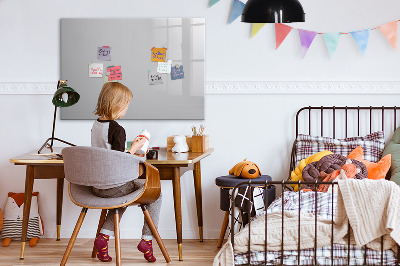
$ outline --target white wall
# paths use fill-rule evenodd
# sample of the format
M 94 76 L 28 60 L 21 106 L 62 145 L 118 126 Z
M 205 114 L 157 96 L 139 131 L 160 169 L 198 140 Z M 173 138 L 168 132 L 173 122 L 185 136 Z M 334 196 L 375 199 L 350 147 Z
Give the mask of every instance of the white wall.
M 399 52 L 392 51 L 379 31 L 373 31 L 367 55 L 363 58 L 349 35 L 344 36 L 334 59 L 330 60 L 321 37 L 317 37 L 305 59 L 301 59 L 297 32 L 292 32 L 277 52 L 273 49 L 275 44 L 273 25 L 266 25 L 254 39 L 249 40 L 251 26 L 236 21 L 231 25 L 227 24 L 231 0 L 222 0 L 211 9 L 207 8 L 208 0 L 126 1 L 24 1 L 0 0 L 0 82 L 56 82 L 59 78 L 59 17 L 206 17 L 207 24 L 206 41 L 206 81 L 294 81 L 298 80 L 311 81 L 398 81 Z M 288 170 L 290 149 L 294 136 L 294 114 L 300 107 L 311 105 L 398 105 L 399 95 L 336 95 L 299 94 L 293 95 L 268 94 L 258 95 L 209 95 L 205 99 L 205 122 L 210 139 L 210 144 L 216 151 L 202 162 L 203 204 L 205 238 L 218 238 L 223 215 L 219 208 L 219 192 L 214 182 L 215 177 L 226 174 L 235 163 L 247 157 L 259 165 L 263 174 L 270 174 L 276 181 L 284 178 Z M 20 192 L 24 190 L 25 168 L 8 163 L 9 158 L 37 149 L 51 133 L 52 114 L 51 95 L 0 95 L 0 207 L 4 207 L 8 191 Z M 396 1 L 331 1 L 302 0 L 308 22 L 293 26 L 322 32 L 331 31 L 347 31 L 373 27 L 399 18 L 397 11 L 400 7 L 400 3 Z M 165 146 L 167 136 L 178 133 L 189 134 L 191 125 L 200 121 L 121 121 L 127 132 L 128 138 L 133 138 L 143 127 L 152 132 L 153 146 Z M 55 237 L 56 180 L 37 180 L 33 189 L 40 192 L 40 209 L 46 228 L 46 237 Z M 197 238 L 197 222 L 192 177 L 189 172 L 182 177 L 183 237 L 188 238 Z M 90 145 L 91 121 L 57 121 L 56 136 L 79 145 Z M 163 238 L 175 238 L 175 226 L 171 182 L 163 180 L 162 187 L 164 198 L 159 229 Z M 138 208 L 130 208 L 121 223 L 123 238 L 140 238 L 142 216 Z M 80 209 L 71 203 L 65 190 L 61 237 L 70 237 Z M 80 237 L 93 237 L 100 212 L 90 210 L 81 230 Z

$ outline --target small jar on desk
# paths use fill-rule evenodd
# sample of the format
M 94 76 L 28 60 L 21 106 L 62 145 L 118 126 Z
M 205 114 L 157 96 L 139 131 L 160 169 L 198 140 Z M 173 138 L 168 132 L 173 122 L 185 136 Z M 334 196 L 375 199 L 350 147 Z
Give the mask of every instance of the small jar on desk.
M 217 177 L 215 181 L 216 185 L 220 187 L 220 209 L 225 212 L 225 216 L 223 222 L 219 239 L 217 247 L 220 248 L 222 244 L 226 231 L 228 225 L 230 212 L 230 203 L 231 205 L 230 196 L 230 190 L 240 183 L 249 181 L 253 182 L 257 181 L 259 182 L 272 181 L 271 177 L 267 175 L 262 175 L 254 179 L 246 179 L 232 175 L 223 176 Z M 263 191 L 264 195 L 265 205 L 267 208 L 275 199 L 275 186 L 271 185 L 267 185 L 269 186 Z M 264 185 L 259 185 L 255 184 L 251 187 L 264 187 Z

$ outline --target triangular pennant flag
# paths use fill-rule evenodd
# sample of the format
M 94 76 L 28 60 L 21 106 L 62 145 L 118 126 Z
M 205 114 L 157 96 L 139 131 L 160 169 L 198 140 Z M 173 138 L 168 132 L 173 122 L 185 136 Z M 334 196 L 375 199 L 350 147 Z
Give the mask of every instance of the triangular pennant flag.
M 230 15 L 229 23 L 231 23 L 235 20 L 241 15 L 244 8 L 244 3 L 238 0 L 234 0 L 231 12 L 231 17 Z
M 299 29 L 300 43 L 301 41 L 302 51 L 302 57 L 304 58 L 307 52 L 315 37 L 317 33 L 317 32 L 310 31 Z
M 337 48 L 339 41 L 340 38 L 342 34 L 338 33 L 325 33 L 323 35 L 328 51 L 331 57 L 332 58 Z
M 253 38 L 266 23 L 252 23 L 252 31 L 251 38 Z
M 210 0 L 209 7 L 211 7 L 215 4 L 221 0 Z
M 370 29 L 365 29 L 367 30 L 357 31 L 351 32 L 351 33 L 353 37 L 360 49 L 363 55 L 365 54 L 368 44 L 369 37 L 370 33 Z
M 278 48 L 290 32 L 292 29 L 293 28 L 284 24 L 279 23 L 275 23 L 276 41 L 276 49 L 278 49 Z
M 394 22 L 387 23 L 378 27 L 383 34 L 394 49 L 396 50 L 397 46 L 397 37 L 398 25 L 398 21 L 392 21 Z

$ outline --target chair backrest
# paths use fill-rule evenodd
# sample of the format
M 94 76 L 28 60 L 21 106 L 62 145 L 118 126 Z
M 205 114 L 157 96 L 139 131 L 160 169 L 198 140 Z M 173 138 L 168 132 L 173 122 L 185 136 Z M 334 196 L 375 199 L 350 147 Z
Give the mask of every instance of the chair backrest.
M 130 154 L 118 151 L 110 150 L 104 148 L 90 147 L 76 146 L 74 147 L 63 148 L 62 153 L 64 164 L 65 179 L 72 183 L 80 185 L 100 187 L 105 186 L 116 186 L 121 185 L 139 177 L 139 163 L 145 160 L 140 157 L 134 156 Z

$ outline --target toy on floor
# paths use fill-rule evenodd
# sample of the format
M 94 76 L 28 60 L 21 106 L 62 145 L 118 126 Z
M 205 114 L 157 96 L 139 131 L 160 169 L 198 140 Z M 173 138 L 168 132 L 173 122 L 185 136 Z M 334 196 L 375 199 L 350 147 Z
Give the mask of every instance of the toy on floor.
M 237 163 L 229 172 L 230 175 L 234 175 L 238 177 L 240 176 L 241 177 L 250 179 L 257 178 L 261 173 L 258 166 L 254 163 L 250 161 L 247 161 L 247 157 L 244 161 Z
M 7 201 L 4 210 L 4 215 L 3 226 L 1 230 L 1 234 L 3 241 L 3 246 L 5 247 L 9 246 L 10 242 L 13 240 L 21 240 L 22 227 L 24 202 L 24 193 L 17 193 L 9 192 Z M 38 209 L 38 196 L 39 192 L 33 192 L 32 195 L 31 205 L 28 226 L 27 239 L 30 239 L 29 243 L 30 247 L 35 246 L 41 235 L 43 235 L 43 224 L 40 217 Z

